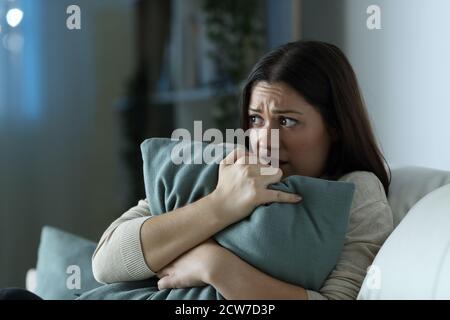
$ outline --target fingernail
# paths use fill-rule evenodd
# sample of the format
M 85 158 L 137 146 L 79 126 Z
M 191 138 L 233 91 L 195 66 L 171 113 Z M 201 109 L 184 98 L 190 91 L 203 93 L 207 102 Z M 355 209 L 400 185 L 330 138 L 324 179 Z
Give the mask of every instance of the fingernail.
M 301 201 L 302 199 L 302 197 L 300 196 L 296 196 L 297 201 Z

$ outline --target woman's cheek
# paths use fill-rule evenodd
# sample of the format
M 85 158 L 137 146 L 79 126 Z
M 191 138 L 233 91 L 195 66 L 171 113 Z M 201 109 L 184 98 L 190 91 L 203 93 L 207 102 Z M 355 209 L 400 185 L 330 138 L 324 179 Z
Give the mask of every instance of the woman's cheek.
M 293 152 L 289 156 L 290 161 L 290 166 L 292 170 L 296 172 L 295 174 L 303 175 L 307 176 L 311 174 L 311 172 L 317 161 L 316 157 L 317 157 L 316 153 L 310 148 L 307 145 L 303 144 Z

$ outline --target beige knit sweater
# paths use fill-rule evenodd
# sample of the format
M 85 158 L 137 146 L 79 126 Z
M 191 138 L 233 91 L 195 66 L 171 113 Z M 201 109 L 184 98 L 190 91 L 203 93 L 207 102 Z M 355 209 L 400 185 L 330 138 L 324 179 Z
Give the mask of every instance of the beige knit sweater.
M 307 290 L 308 298 L 312 300 L 327 299 L 356 299 L 367 270 L 381 246 L 393 230 L 393 216 L 382 185 L 378 178 L 372 173 L 364 171 L 356 171 L 343 176 L 340 181 L 353 182 L 356 186 L 351 210 L 345 243 L 339 260 L 335 268 L 330 274 L 319 292 Z M 93 273 L 98 282 L 109 283 L 124 281 L 142 280 L 153 276 L 154 272 L 150 270 L 145 261 L 140 242 L 140 229 L 144 221 L 152 217 L 146 200 L 140 200 L 136 206 L 131 208 L 111 224 L 103 234 L 92 258 Z

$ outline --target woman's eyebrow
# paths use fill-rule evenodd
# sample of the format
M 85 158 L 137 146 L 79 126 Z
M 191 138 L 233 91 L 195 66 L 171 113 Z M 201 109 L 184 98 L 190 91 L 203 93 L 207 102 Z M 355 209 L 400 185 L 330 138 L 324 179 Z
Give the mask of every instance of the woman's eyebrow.
M 261 113 L 261 109 L 259 108 L 257 108 L 249 107 L 249 111 L 251 111 Z
M 287 113 L 294 113 L 298 114 L 303 115 L 305 114 L 297 110 L 291 110 L 277 109 L 273 109 L 272 112 L 276 114 Z M 249 111 L 251 111 L 261 113 L 261 109 L 259 108 L 257 108 L 249 107 Z
M 294 113 L 302 115 L 305 114 L 297 110 L 294 110 L 290 109 L 292 110 L 286 109 L 288 110 L 278 109 L 273 109 L 272 112 L 277 114 L 284 113 Z

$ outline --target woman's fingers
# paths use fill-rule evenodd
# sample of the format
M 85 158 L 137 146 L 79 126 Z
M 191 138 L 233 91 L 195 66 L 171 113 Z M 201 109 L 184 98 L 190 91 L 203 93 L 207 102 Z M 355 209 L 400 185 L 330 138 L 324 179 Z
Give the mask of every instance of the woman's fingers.
M 168 270 L 163 269 L 161 270 L 160 271 L 156 273 L 156 276 L 161 279 L 162 278 L 169 275 L 170 274 L 166 271 Z
M 264 199 L 263 203 L 274 202 L 296 203 L 300 202 L 303 198 L 297 194 L 289 193 L 281 191 L 267 189 Z
M 161 290 L 168 288 L 168 282 L 169 278 L 168 277 L 164 277 L 160 279 L 157 283 L 158 289 Z
M 242 148 L 237 148 L 232 151 L 220 162 L 219 179 L 216 189 L 217 194 L 222 194 L 223 199 L 229 198 L 238 199 L 242 199 L 231 205 L 232 211 L 240 213 L 239 218 L 249 214 L 255 207 L 264 203 L 280 202 L 291 203 L 297 203 L 302 199 L 298 195 L 271 189 L 267 189 L 268 185 L 279 182 L 283 175 L 282 170 L 265 164 L 254 154 Z M 237 166 L 230 166 L 235 163 Z M 271 169 L 271 171 L 266 170 Z
M 237 148 L 230 152 L 220 163 L 220 165 L 229 165 L 233 164 L 239 159 L 249 154 L 243 147 L 237 147 Z
M 269 167 L 269 165 L 265 164 L 262 160 L 255 155 L 247 152 L 247 153 L 239 158 L 236 162 L 236 164 L 240 164 L 247 165 L 262 167 Z
M 279 168 L 270 168 L 273 169 L 274 174 L 267 175 L 263 175 L 260 177 L 262 177 L 264 182 L 263 183 L 266 188 L 269 184 L 280 182 L 281 178 L 282 178 L 283 174 L 282 170 Z
M 228 165 L 236 163 L 237 164 L 252 165 L 256 165 L 264 167 L 270 167 L 263 158 L 258 157 L 257 155 L 248 151 L 243 147 L 238 147 L 229 153 L 220 163 L 220 165 Z

